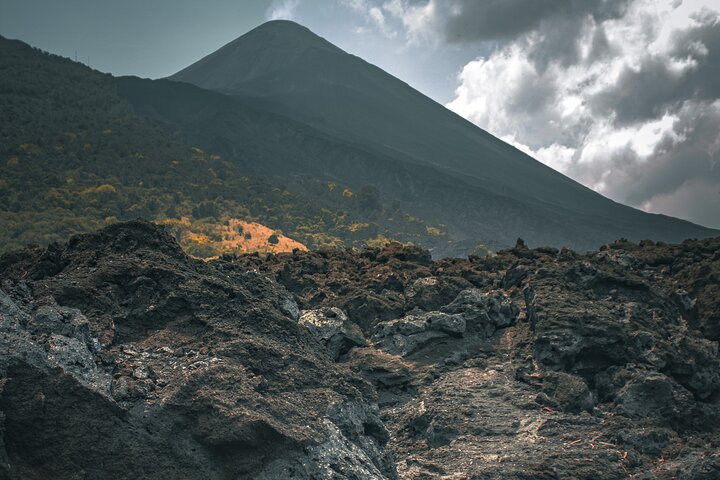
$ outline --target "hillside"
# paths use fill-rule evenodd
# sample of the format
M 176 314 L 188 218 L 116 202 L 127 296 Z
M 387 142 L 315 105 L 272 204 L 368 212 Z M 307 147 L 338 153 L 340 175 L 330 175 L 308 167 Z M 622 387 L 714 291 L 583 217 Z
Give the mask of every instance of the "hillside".
M 361 150 L 364 154 L 359 158 L 349 151 L 327 154 L 326 165 L 331 165 L 328 174 L 347 183 L 376 182 L 384 195 L 404 201 L 425 213 L 426 218 L 447 224 L 450 235 L 459 239 L 471 239 L 497 247 L 511 245 L 519 235 L 533 245 L 568 245 L 581 249 L 591 249 L 620 237 L 672 241 L 717 234 L 711 230 L 661 215 L 651 215 L 613 202 L 547 167 L 461 118 L 380 69 L 339 49 L 300 25 L 287 21 L 274 21 L 261 25 L 169 78 L 234 96 L 244 103 L 287 116 L 307 125 L 349 148 Z M 223 139 L 229 146 L 242 144 L 231 134 L 223 134 Z M 279 175 L 294 169 L 289 163 L 272 171 Z M 360 161 L 345 162 L 347 156 Z M 402 180 L 382 182 L 384 178 Z
M 361 185 L 351 189 L 345 184 L 306 177 L 293 177 L 277 181 L 251 167 L 251 162 L 286 153 L 264 145 L 243 152 L 248 162 L 228 161 L 216 152 L 206 151 L 185 134 L 179 125 L 139 108 L 122 96 L 129 82 L 138 96 L 161 99 L 150 80 L 120 79 L 91 70 L 80 64 L 36 50 L 23 43 L 0 38 L 0 107 L 3 113 L 0 136 L 0 252 L 21 247 L 28 243 L 46 244 L 66 238 L 70 234 L 90 231 L 113 222 L 141 217 L 167 224 L 188 253 L 204 258 L 231 252 L 259 251 L 275 252 L 298 247 L 298 243 L 313 248 L 328 245 L 352 247 L 391 238 L 407 241 L 447 244 L 450 239 L 437 225 L 429 224 L 381 198 L 375 189 Z M 276 233 L 282 241 L 264 245 L 255 238 L 235 235 L 238 222 L 258 223 Z M 233 113 L 256 127 L 275 121 L 274 117 L 238 107 Z M 192 95 L 183 95 L 176 105 L 184 105 L 186 114 L 202 117 L 202 107 L 192 103 Z M 211 99 L 219 96 L 207 91 Z
M 99 478 L 109 479 L 347 479 L 364 480 L 458 478 L 520 479 L 561 478 L 616 480 L 627 478 L 710 480 L 720 476 L 720 320 L 720 238 L 674 244 L 618 242 L 586 254 L 519 245 L 490 257 L 433 261 L 426 250 L 396 243 L 360 250 L 299 251 L 271 256 L 231 255 L 207 263 L 187 256 L 164 228 L 142 221 L 116 224 L 47 248 L 32 247 L 0 256 L 0 475 L 11 480 Z

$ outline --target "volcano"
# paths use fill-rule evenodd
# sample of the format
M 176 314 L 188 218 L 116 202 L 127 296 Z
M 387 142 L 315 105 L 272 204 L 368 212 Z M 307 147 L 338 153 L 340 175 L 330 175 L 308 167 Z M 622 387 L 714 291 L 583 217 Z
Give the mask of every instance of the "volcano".
M 319 131 L 325 136 L 363 151 L 379 160 L 369 167 L 374 172 L 359 179 L 362 165 L 334 169 L 329 176 L 349 184 L 376 181 L 386 195 L 413 205 L 426 217 L 442 220 L 455 237 L 473 239 L 495 246 L 506 246 L 522 235 L 530 244 L 566 245 L 589 250 L 619 237 L 676 241 L 691 237 L 704 237 L 717 232 L 675 218 L 643 212 L 610 200 L 541 163 L 457 115 L 376 66 L 344 51 L 297 23 L 280 20 L 267 22 L 172 76 L 171 80 L 184 82 L 245 100 L 264 110 L 285 116 Z M 382 183 L 388 175 L 398 181 Z

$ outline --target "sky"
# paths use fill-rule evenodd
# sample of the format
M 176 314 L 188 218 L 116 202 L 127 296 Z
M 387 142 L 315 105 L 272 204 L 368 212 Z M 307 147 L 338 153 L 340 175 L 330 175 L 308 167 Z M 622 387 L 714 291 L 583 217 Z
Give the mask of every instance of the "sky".
M 720 0 L 235 0 L 123 0 L 0 0 L 0 35 L 20 39 L 45 50 L 80 60 L 108 73 L 156 78 L 174 73 L 267 20 L 293 19 L 349 52 L 374 63 L 474 123 L 557 170 L 612 199 L 653 213 L 664 213 L 720 229 Z

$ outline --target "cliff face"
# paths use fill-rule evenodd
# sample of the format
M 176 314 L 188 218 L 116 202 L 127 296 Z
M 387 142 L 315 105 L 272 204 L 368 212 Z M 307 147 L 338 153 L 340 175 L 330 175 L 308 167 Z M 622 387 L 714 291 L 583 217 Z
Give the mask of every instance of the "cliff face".
M 394 244 L 378 249 L 237 256 L 206 263 L 189 258 L 159 226 L 136 220 L 43 249 L 31 247 L 0 258 L 0 478 L 313 478 L 629 478 L 718 478 L 720 466 L 720 239 L 685 242 L 674 246 L 617 242 L 589 255 L 551 249 L 526 249 L 522 244 L 492 257 L 433 261 L 425 250 Z

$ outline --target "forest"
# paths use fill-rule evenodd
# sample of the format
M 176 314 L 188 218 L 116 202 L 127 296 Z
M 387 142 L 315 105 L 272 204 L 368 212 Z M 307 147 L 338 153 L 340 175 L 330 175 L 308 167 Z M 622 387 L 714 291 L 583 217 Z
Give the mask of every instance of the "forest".
M 176 125 L 137 112 L 117 91 L 116 79 L 75 62 L 4 38 L 0 39 L 0 108 L 3 114 L 0 136 L 0 253 L 30 244 L 48 244 L 122 220 L 144 218 L 166 225 L 187 253 L 202 258 L 249 251 L 276 252 L 296 242 L 307 248 L 375 246 L 392 240 L 425 243 L 452 242 L 442 225 L 432 225 L 403 211 L 397 203 L 384 201 L 377 188 L 369 184 L 354 190 L 346 185 L 298 176 L 289 181 L 255 174 L 215 153 L 188 143 Z M 251 231 L 237 232 L 239 225 L 261 225 L 272 230 L 265 243 L 253 240 Z

